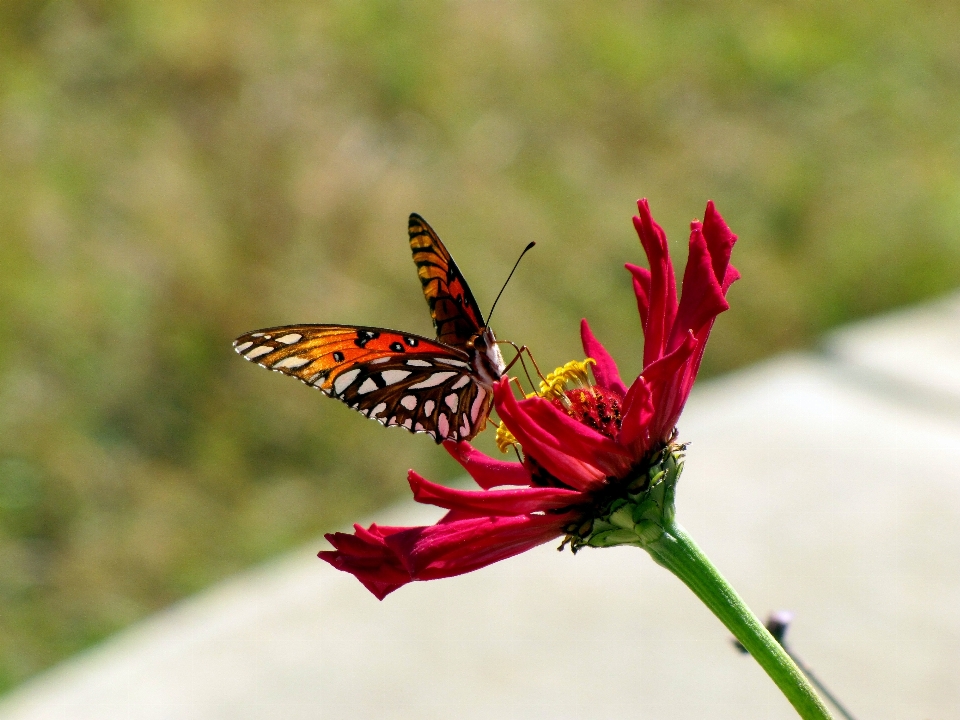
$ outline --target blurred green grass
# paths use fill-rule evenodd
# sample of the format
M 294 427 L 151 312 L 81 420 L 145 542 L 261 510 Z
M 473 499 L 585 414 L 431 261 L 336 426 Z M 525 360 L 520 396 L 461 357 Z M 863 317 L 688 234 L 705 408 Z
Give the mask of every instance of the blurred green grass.
M 642 260 L 630 222 L 635 198 L 646 195 L 682 260 L 687 224 L 712 197 L 741 240 L 734 257 L 744 276 L 731 292 L 733 310 L 717 322 L 704 373 L 722 372 L 785 349 L 809 346 L 830 326 L 955 289 L 960 278 L 960 10 L 949 2 L 747 2 L 295 1 L 8 0 L 0 5 L 0 690 L 144 615 L 260 559 L 363 516 L 403 493 L 408 466 L 441 481 L 459 473 L 428 438 L 383 429 L 294 382 L 243 363 L 229 348 L 233 336 L 256 327 L 297 322 L 371 323 L 429 334 L 430 324 L 406 243 L 406 215 L 420 211 L 445 239 L 486 309 L 523 244 L 538 240 L 496 313 L 498 335 L 531 345 L 545 367 L 580 356 L 576 322 L 585 315 L 630 375 L 639 371 L 639 328 L 624 262 Z

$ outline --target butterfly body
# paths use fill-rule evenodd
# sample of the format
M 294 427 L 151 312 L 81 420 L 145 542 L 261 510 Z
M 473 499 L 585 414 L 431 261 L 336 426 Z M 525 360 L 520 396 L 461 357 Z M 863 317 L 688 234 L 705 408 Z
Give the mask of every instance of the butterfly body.
M 291 325 L 254 331 L 237 338 L 233 346 L 243 357 L 268 369 L 290 375 L 386 426 L 400 426 L 412 432 L 429 433 L 437 443 L 447 439 L 457 441 L 471 439 L 483 428 L 492 406 L 492 384 L 506 372 L 504 362 L 492 330 L 485 325 L 475 300 L 454 261 L 431 228 L 418 215 L 410 215 L 409 232 L 414 259 L 437 332 L 437 340 L 384 328 L 342 325 Z

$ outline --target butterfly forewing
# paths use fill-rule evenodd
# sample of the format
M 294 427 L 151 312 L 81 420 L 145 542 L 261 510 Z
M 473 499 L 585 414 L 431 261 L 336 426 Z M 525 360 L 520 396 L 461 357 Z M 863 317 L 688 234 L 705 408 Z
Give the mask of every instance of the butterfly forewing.
M 468 352 L 415 335 L 377 328 L 330 325 L 298 325 L 266 329 L 241 336 L 233 343 L 238 353 L 262 366 L 297 378 L 385 425 L 399 425 L 411 431 L 431 434 L 436 441 L 470 439 L 484 426 L 492 401 L 489 393 L 479 385 Z
M 408 229 L 411 249 L 425 297 L 428 303 L 439 341 L 450 346 L 462 347 L 484 327 L 482 314 L 470 289 L 452 257 L 431 227 L 418 214 L 410 214 Z
M 413 258 L 437 333 L 437 340 L 380 328 L 337 325 L 296 325 L 272 328 L 245 334 L 233 342 L 237 352 L 256 364 L 297 378 L 383 424 L 431 434 L 436 441 L 472 439 L 483 427 L 492 407 L 492 384 L 506 371 L 492 332 L 485 325 L 481 312 L 459 268 L 434 231 L 417 213 L 409 217 L 409 237 Z

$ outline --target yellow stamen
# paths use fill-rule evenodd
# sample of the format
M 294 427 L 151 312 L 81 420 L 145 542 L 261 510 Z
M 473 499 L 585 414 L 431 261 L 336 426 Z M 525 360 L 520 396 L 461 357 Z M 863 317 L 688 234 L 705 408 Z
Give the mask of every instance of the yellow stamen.
M 505 424 L 501 421 L 497 429 L 496 436 L 496 443 L 499 450 L 503 453 L 507 453 L 510 447 L 518 444 L 516 439 L 510 431 L 506 428 Z
M 568 409 L 572 406 L 565 394 L 567 387 L 567 383 L 572 382 L 582 388 L 589 388 L 590 384 L 587 372 L 590 365 L 595 365 L 595 359 L 587 358 L 583 361 L 571 361 L 549 373 L 540 384 L 539 392 L 533 393 L 525 393 L 525 398 L 540 397 L 561 402 Z M 496 433 L 496 445 L 502 453 L 507 453 L 511 447 L 520 445 L 515 437 L 501 420 Z
M 568 382 L 574 382 L 581 387 L 589 387 L 589 378 L 587 372 L 588 366 L 595 363 L 595 359 L 588 358 L 583 361 L 571 361 L 546 376 L 545 380 L 541 382 L 539 394 L 541 397 L 563 401 Z

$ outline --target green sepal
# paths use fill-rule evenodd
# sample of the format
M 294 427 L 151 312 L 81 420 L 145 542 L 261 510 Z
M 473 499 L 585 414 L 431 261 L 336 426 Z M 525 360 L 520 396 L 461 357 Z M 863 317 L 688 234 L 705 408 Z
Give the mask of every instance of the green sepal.
M 602 547 L 627 544 L 644 547 L 659 540 L 665 531 L 674 521 L 676 485 L 683 466 L 682 460 L 685 445 L 669 444 L 645 460 L 636 471 L 630 473 L 617 492 L 617 485 L 611 485 L 612 492 L 576 525 L 576 529 L 570 529 L 561 547 L 569 543 L 574 553 L 583 546 Z
M 632 515 L 629 505 L 622 505 L 621 507 L 613 512 L 609 516 L 609 522 L 618 528 L 626 530 L 633 530 L 635 524 Z
M 618 529 L 596 533 L 592 533 L 588 542 L 591 547 L 608 547 L 629 544 L 637 545 L 638 535 L 632 530 Z

